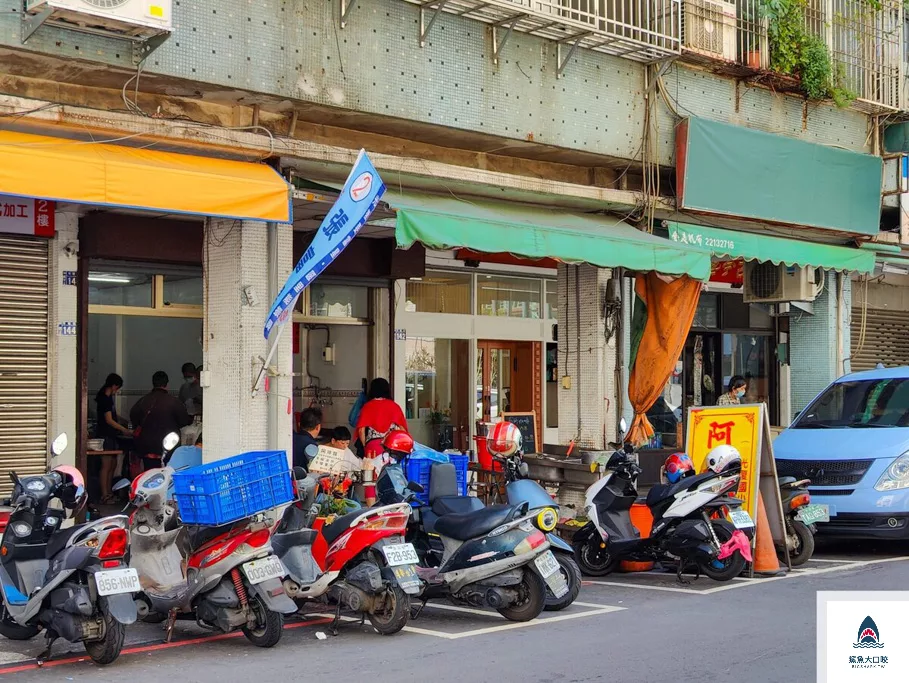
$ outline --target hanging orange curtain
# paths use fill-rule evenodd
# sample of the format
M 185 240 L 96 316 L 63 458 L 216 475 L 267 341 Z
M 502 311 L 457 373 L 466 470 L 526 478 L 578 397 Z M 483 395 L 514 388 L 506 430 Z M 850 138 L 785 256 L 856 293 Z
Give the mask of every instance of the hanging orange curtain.
M 634 420 L 626 438 L 636 447 L 648 443 L 655 433 L 646 415 L 662 392 L 679 358 L 695 314 L 702 285 L 700 281 L 684 276 L 668 282 L 653 272 L 637 277 L 635 289 L 636 297 L 632 325 L 631 372 L 629 386 L 629 398 L 635 413 Z

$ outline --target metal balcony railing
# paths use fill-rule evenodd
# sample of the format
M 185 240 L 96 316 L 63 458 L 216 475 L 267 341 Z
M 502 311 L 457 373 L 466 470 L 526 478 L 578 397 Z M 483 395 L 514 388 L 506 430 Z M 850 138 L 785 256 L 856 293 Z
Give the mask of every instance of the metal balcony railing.
M 425 42 L 440 11 L 484 22 L 493 26 L 493 59 L 497 59 L 513 31 L 530 34 L 554 41 L 559 49 L 559 74 L 578 47 L 648 63 L 681 54 L 681 0 L 405 0 L 421 7 L 420 41 Z

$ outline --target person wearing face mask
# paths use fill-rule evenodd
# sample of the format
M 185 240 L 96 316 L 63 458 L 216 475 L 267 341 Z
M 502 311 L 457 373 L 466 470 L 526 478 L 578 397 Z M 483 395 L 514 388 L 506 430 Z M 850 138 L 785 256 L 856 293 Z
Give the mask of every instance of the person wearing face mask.
M 716 405 L 720 406 L 740 405 L 747 391 L 747 383 L 744 377 L 740 375 L 736 375 L 731 378 L 728 387 L 728 391 L 719 397 Z
M 199 382 L 199 373 L 196 367 L 193 363 L 188 362 L 183 364 L 182 371 L 184 382 L 179 391 L 179 400 L 186 406 L 188 413 L 192 416 L 201 415 L 202 397 L 202 389 Z

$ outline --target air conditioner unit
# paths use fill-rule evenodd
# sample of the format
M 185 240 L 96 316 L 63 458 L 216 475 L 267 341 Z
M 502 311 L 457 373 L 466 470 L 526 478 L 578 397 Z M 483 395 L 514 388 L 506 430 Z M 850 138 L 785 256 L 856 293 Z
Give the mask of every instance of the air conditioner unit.
M 171 32 L 173 28 L 172 9 L 172 0 L 26 0 L 26 11 L 33 15 L 47 14 L 46 20 L 58 26 L 70 26 L 77 30 L 81 29 L 90 32 L 107 32 L 129 37 L 142 38 Z
M 823 283 L 823 270 L 807 267 L 790 267 L 782 264 L 778 265 L 767 262 L 745 262 L 743 297 L 745 303 L 778 303 L 790 301 L 813 301 L 820 293 Z
M 682 45 L 686 50 L 712 58 L 730 61 L 735 61 L 737 56 L 737 24 L 735 3 L 718 0 L 683 0 L 682 25 Z

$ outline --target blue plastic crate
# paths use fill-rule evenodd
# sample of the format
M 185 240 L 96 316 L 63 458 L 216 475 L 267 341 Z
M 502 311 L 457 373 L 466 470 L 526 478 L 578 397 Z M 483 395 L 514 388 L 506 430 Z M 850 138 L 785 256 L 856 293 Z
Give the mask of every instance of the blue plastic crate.
M 174 491 L 181 519 L 184 523 L 202 525 L 219 525 L 232 522 L 292 501 L 293 493 L 286 452 L 282 451 L 264 451 L 247 453 L 174 473 Z
M 429 505 L 429 494 L 431 478 L 431 469 L 434 463 L 449 462 L 455 465 L 459 495 L 467 495 L 467 480 L 469 457 L 468 455 L 443 454 L 421 445 L 406 460 L 404 469 L 407 479 L 423 485 L 424 491 L 415 495 L 424 504 Z
M 457 455 L 453 454 L 449 456 L 450 462 L 455 465 L 456 471 L 458 489 L 459 495 L 464 496 L 468 495 L 468 467 L 470 458 L 469 455 Z

